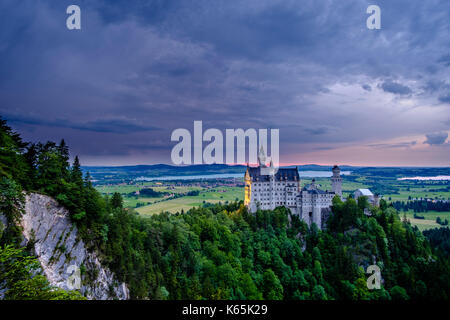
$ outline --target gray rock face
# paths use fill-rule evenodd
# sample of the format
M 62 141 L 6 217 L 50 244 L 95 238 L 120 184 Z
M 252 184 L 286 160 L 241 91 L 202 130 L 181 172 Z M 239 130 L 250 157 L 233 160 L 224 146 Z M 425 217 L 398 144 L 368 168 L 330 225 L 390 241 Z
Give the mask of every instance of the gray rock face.
M 8 223 L 6 216 L 4 214 L 0 213 L 0 230 L 4 228 L 5 228 Z
M 4 214 L 0 212 L 0 237 L 3 231 L 6 227 L 8 223 L 7 219 L 4 215 Z M 2 282 L 0 282 L 0 300 L 4 299 L 4 296 L 7 290 L 6 285 L 6 283 Z
M 114 278 L 114 274 L 107 268 L 101 265 L 99 258 L 95 252 L 88 252 L 85 245 L 78 235 L 77 227 L 70 221 L 68 211 L 51 198 L 43 195 L 33 193 L 26 196 L 25 213 L 22 217 L 21 224 L 23 228 L 24 245 L 31 241 L 34 245 L 35 254 L 39 259 L 44 273 L 51 284 L 64 289 L 73 289 L 75 284 L 73 274 L 75 270 L 81 270 L 81 293 L 89 299 L 103 300 L 114 299 L 129 299 L 129 291 L 125 283 L 118 283 Z

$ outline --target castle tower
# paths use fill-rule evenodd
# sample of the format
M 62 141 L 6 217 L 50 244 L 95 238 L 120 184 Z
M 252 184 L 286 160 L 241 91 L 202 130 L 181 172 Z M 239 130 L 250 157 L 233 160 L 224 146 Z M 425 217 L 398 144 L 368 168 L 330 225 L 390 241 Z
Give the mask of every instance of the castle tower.
M 331 178 L 332 186 L 332 191 L 337 195 L 342 198 L 342 179 L 340 175 L 340 168 L 336 165 L 332 168 L 332 172 L 333 174 Z
M 380 196 L 377 192 L 374 196 L 374 198 L 373 205 L 377 207 L 379 207 L 380 203 Z
M 248 206 L 250 204 L 251 200 L 251 178 L 249 172 L 249 166 L 247 163 L 247 168 L 244 179 L 245 183 L 245 192 L 244 205 Z
M 265 168 L 266 166 L 266 158 L 265 153 L 263 147 L 262 145 L 258 154 L 258 162 L 259 166 Z

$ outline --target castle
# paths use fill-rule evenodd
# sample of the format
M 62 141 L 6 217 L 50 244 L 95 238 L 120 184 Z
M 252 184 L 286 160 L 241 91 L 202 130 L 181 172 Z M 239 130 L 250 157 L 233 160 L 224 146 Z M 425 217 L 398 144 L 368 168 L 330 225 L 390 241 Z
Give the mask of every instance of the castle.
M 324 212 L 325 214 L 332 205 L 332 200 L 336 194 L 342 198 L 342 179 L 340 175 L 340 167 L 334 166 L 332 170 L 333 174 L 331 178 L 332 186 L 332 191 L 318 189 L 314 179 L 310 185 L 300 188 L 300 179 L 297 167 L 293 168 L 282 168 L 274 169 L 272 161 L 268 167 L 266 165 L 266 158 L 262 147 L 258 155 L 258 167 L 251 167 L 247 165 L 245 176 L 245 198 L 244 202 L 251 212 L 255 212 L 259 208 L 265 210 L 272 210 L 280 205 L 290 209 L 292 213 L 298 216 L 309 225 L 314 222 L 321 229 Z

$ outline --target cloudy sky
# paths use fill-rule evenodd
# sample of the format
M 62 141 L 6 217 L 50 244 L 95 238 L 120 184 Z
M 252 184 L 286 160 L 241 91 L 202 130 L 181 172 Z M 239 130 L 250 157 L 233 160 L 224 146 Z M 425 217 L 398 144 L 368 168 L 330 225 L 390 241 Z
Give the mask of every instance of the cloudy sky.
M 0 115 L 28 141 L 56 140 L 65 139 L 74 155 L 78 153 L 84 165 L 109 165 L 171 163 L 170 152 L 175 143 L 170 141 L 171 132 L 178 127 L 193 130 L 193 120 L 203 120 L 203 128 L 280 128 L 280 160 L 282 164 L 299 163 L 367 165 L 448 166 L 450 156 L 450 2 L 446 0 L 209 0 L 39 0 L 1 0 L 0 5 Z M 366 29 L 367 8 L 371 3 L 381 7 L 381 30 Z M 68 30 L 66 9 L 72 3 L 81 7 L 81 30 Z

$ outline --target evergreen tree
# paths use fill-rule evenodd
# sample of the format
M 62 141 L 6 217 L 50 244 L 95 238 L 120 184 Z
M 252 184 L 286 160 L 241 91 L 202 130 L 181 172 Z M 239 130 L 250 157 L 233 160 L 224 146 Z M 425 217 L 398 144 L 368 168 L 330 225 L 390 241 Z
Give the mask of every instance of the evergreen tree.
M 123 207 L 123 200 L 121 194 L 117 192 L 115 192 L 112 197 L 111 200 L 111 205 L 113 208 L 117 208 L 122 209 Z

